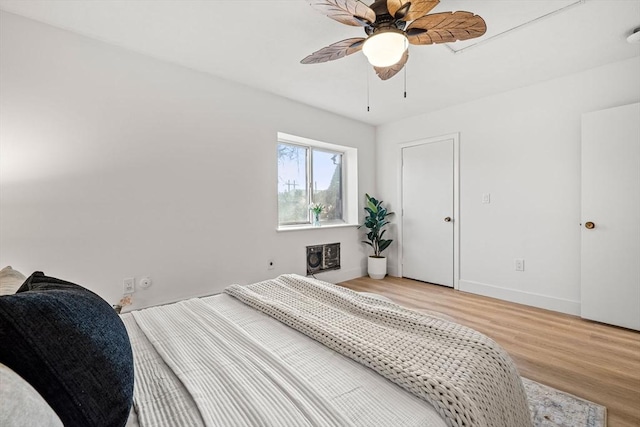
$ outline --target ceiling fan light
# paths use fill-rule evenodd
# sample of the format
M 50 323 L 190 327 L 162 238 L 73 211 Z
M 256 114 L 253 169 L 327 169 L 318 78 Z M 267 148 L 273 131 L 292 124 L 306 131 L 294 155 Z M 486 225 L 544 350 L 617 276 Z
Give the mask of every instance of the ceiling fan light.
M 408 46 L 408 40 L 406 36 L 402 31 L 391 31 L 376 32 L 365 40 L 362 50 L 371 65 L 375 67 L 389 67 L 399 62 Z

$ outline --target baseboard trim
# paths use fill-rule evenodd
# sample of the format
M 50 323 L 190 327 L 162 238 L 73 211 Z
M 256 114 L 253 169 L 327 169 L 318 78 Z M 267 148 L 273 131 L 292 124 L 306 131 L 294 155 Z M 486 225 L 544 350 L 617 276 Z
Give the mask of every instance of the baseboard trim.
M 580 302 L 527 292 L 471 281 L 461 279 L 459 282 L 459 290 L 465 292 L 496 298 L 508 301 L 569 314 L 580 316 Z
M 400 277 L 399 271 L 398 268 L 390 266 L 388 266 L 388 270 L 387 272 L 388 276 L 396 277 Z

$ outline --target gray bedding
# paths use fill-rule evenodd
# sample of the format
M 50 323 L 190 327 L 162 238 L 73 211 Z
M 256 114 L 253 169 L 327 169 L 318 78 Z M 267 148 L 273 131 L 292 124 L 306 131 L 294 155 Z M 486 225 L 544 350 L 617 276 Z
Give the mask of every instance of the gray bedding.
M 123 315 L 132 342 L 136 372 L 134 403 L 135 411 L 126 426 L 188 426 L 207 425 L 230 426 L 282 426 L 282 411 L 288 411 L 300 425 L 406 426 L 442 427 L 446 425 L 432 406 L 355 361 L 341 355 L 270 317 L 255 310 L 227 295 L 218 295 L 198 300 L 195 305 L 189 301 Z M 242 344 L 237 357 L 232 354 L 239 336 Z M 195 361 L 181 353 L 194 351 L 200 355 Z M 255 359 L 262 353 L 266 360 Z M 177 335 L 183 336 L 179 340 L 171 339 Z M 227 347 L 226 354 L 218 348 Z
M 232 285 L 224 291 L 252 307 L 275 318 L 343 355 L 359 362 L 434 406 L 450 427 L 532 427 L 531 419 L 524 387 L 515 365 L 506 351 L 494 341 L 479 332 L 460 324 L 407 309 L 395 304 L 371 299 L 341 286 L 293 274 L 285 274 L 276 278 L 244 286 Z

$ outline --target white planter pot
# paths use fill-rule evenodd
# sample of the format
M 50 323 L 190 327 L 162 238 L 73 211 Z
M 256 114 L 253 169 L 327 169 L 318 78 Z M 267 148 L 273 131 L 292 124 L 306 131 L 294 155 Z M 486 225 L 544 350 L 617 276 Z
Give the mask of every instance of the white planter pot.
M 370 256 L 368 259 L 368 272 L 369 276 L 373 279 L 382 279 L 386 276 L 387 266 L 387 261 L 386 257 L 376 257 Z

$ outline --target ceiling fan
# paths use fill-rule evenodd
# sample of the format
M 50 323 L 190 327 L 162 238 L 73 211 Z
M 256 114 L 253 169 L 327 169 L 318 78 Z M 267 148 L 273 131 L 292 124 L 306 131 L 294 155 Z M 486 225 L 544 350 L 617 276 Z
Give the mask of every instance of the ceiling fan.
M 308 0 L 311 5 L 329 17 L 344 24 L 363 27 L 368 37 L 350 38 L 334 43 L 315 52 L 302 60 L 301 64 L 314 64 L 338 59 L 362 50 L 380 78 L 385 81 L 398 73 L 405 65 L 408 60 L 408 44 L 423 45 L 454 42 L 458 40 L 466 40 L 482 36 L 486 31 L 485 21 L 479 16 L 472 13 L 463 11 L 428 14 L 439 2 L 439 0 L 376 0 L 369 6 L 357 0 Z

